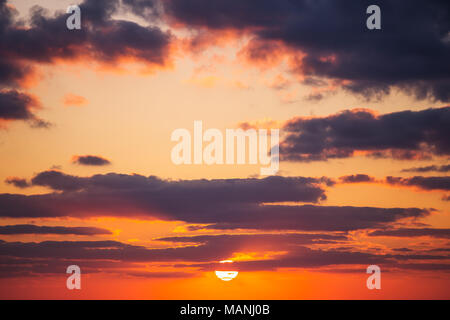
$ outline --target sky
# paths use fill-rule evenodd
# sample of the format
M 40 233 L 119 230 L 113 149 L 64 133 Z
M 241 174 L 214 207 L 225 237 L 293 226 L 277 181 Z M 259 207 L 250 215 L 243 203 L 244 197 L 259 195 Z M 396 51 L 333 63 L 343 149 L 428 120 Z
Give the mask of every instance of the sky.
M 450 95 L 450 7 L 448 1 L 377 1 L 381 14 L 381 29 L 369 30 L 366 26 L 368 1 L 348 2 L 329 1 L 113 0 L 56 1 L 0 0 L 0 299 L 450 299 Z M 279 129 L 280 170 L 271 176 L 261 175 L 261 164 L 175 164 L 170 156 L 177 142 L 170 138 L 176 129 L 185 129 L 194 135 L 194 121 L 202 121 L 204 131 L 214 129 L 225 136 L 226 130 Z M 240 273 L 233 281 L 220 281 L 214 272 L 223 260 L 232 260 L 232 268 Z M 77 3 L 81 11 L 81 29 L 68 30 L 66 7 Z M 80 266 L 82 290 L 67 290 L 67 266 Z M 368 265 L 378 265 L 381 270 L 381 289 L 369 290 L 366 285 Z

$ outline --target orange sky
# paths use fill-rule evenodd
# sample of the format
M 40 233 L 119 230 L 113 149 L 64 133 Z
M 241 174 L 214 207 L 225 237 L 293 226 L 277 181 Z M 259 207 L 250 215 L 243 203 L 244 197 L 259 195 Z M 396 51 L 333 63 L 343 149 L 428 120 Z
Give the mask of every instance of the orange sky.
M 103 265 L 94 272 L 84 273 L 83 264 L 98 261 L 90 258 L 47 256 L 46 250 L 42 257 L 58 263 L 59 273 L 37 267 L 31 275 L 9 274 L 8 249 L 0 248 L 0 299 L 295 299 L 446 299 L 450 297 L 449 249 L 450 202 L 442 199 L 449 194 L 448 189 L 425 190 L 419 187 L 392 185 L 384 182 L 385 177 L 437 176 L 448 177 L 448 172 L 411 173 L 401 171 L 405 168 L 448 165 L 448 155 L 437 155 L 425 160 L 374 159 L 361 154 L 351 157 L 308 162 L 280 161 L 279 177 L 327 177 L 338 182 L 332 186 L 316 181 L 307 187 L 321 188 L 327 197 L 318 201 L 270 200 L 267 204 L 297 206 L 301 205 L 428 209 L 431 213 L 422 217 L 395 220 L 386 224 L 349 230 L 315 229 L 296 230 L 244 228 L 206 228 L 210 222 L 196 218 L 183 220 L 184 212 L 165 208 L 178 203 L 179 198 L 172 198 L 166 203 L 126 203 L 127 212 L 108 204 L 101 210 L 76 198 L 79 193 L 100 194 L 104 189 L 78 189 L 69 191 L 31 182 L 39 173 L 52 170 L 74 177 L 91 181 L 97 176 L 112 173 L 128 175 L 155 176 L 168 184 L 199 179 L 262 179 L 259 165 L 174 165 L 169 156 L 175 143 L 170 140 L 171 133 L 177 128 L 185 128 L 192 132 L 194 120 L 202 120 L 204 128 L 233 129 L 243 122 L 262 123 L 270 121 L 281 126 L 294 117 L 319 118 L 358 108 L 371 109 L 379 115 L 406 110 L 416 111 L 444 107 L 445 103 L 431 99 L 419 100 L 397 86 L 380 100 L 369 100 L 341 89 L 340 84 L 326 86 L 326 96 L 317 102 L 305 99 L 310 93 L 324 92 L 301 83 L 301 75 L 290 72 L 289 65 L 302 53 L 282 48 L 272 54 L 270 63 L 251 63 L 245 59 L 243 50 L 252 37 L 248 30 L 242 33 L 207 34 L 218 40 L 212 44 L 207 36 L 205 48 L 193 50 L 186 46 L 190 31 L 185 26 L 163 22 L 161 28 L 168 29 L 178 38 L 171 49 L 168 65 L 154 67 L 128 56 L 119 62 L 99 62 L 92 58 L 62 59 L 49 62 L 32 62 L 37 74 L 34 82 L 19 89 L 36 96 L 43 108 L 34 113 L 52 124 L 49 128 L 34 128 L 24 121 L 5 121 L 0 131 L 0 192 L 5 198 L 8 194 L 69 196 L 56 206 L 57 216 L 0 216 L 0 226 L 26 225 L 72 227 L 94 227 L 109 230 L 108 234 L 81 235 L 67 234 L 0 234 L 0 240 L 9 243 L 38 243 L 70 241 L 113 241 L 150 250 L 185 247 L 193 244 L 159 239 L 170 237 L 264 234 L 284 235 L 292 233 L 345 235 L 346 240 L 287 244 L 280 240 L 269 245 L 264 242 L 234 243 L 230 253 L 224 249 L 223 259 L 254 261 L 274 259 L 293 252 L 303 246 L 321 255 L 333 250 L 380 256 L 382 271 L 382 290 L 367 290 L 366 260 L 344 263 L 304 266 L 296 255 L 296 266 L 244 270 L 231 282 L 220 281 L 204 264 L 218 262 L 211 258 L 138 260 L 141 258 L 98 258 L 102 262 L 115 262 L 113 268 Z M 414 228 L 446 229 L 445 236 L 370 236 L 369 231 L 389 229 Z M 69 1 L 8 1 L 25 18 L 31 5 L 38 4 L 50 9 L 64 11 Z M 82 271 L 82 289 L 69 291 L 65 286 L 66 277 L 64 263 L 78 262 Z M 110 160 L 110 165 L 88 166 L 74 162 L 75 156 L 94 155 Z M 377 178 L 377 183 L 339 183 L 340 176 L 364 174 Z M 397 263 L 440 264 L 448 267 L 439 269 L 402 269 Z M 113 17 L 147 25 L 148 21 L 129 12 L 119 12 Z M 391 262 L 387 256 L 400 254 L 425 255 L 420 258 Z M 22 189 L 6 181 L 12 177 L 25 179 L 31 186 Z M 13 256 L 18 259 L 31 258 L 36 251 Z M 187 189 L 180 197 L 195 197 Z M 226 208 L 227 203 L 220 202 L 214 209 Z M 222 253 L 222 245 L 228 249 L 228 244 L 218 243 L 218 252 Z M 438 249 L 437 258 L 426 258 Z M 213 185 L 204 191 L 215 190 Z M 399 248 L 407 249 L 401 254 Z

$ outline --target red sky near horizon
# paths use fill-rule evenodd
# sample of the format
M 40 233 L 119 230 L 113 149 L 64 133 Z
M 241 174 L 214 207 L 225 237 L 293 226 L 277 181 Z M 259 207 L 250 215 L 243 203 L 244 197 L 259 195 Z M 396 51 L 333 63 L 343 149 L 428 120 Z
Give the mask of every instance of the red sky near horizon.
M 409 1 L 407 5 L 381 0 L 382 30 L 367 30 L 367 2 L 343 4 L 337 2 L 283 1 L 160 0 L 80 1 L 81 29 L 69 30 L 66 26 L 68 1 L 0 1 L 0 299 L 450 299 L 450 105 L 448 5 L 434 1 Z M 170 156 L 177 143 L 170 138 L 175 130 L 183 129 L 191 135 L 192 158 L 195 151 L 194 121 L 202 121 L 203 132 L 217 132 L 225 138 L 227 129 L 279 129 L 280 163 L 278 173 L 262 176 L 260 163 L 230 164 L 175 164 Z M 70 264 L 81 267 L 81 290 L 66 289 L 66 269 Z M 368 265 L 381 267 L 381 290 L 369 290 L 366 285 Z M 234 261 L 230 266 L 240 274 L 231 281 L 221 281 L 215 274 L 224 259 Z M 416 24 L 403 24 L 414 15 Z M 212 140 L 204 139 L 202 153 Z

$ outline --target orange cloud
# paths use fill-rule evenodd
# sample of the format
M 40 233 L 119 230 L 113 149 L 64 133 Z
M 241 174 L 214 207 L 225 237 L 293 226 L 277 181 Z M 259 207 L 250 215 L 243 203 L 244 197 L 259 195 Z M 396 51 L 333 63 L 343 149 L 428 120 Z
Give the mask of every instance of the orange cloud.
M 282 43 L 273 41 L 250 40 L 237 54 L 238 59 L 245 64 L 258 67 L 263 70 L 275 67 L 281 64 L 288 57 L 289 53 L 289 49 L 285 47 Z
M 85 97 L 77 95 L 71 93 L 67 93 L 63 98 L 63 102 L 65 106 L 82 106 L 87 104 L 88 102 L 88 101 Z

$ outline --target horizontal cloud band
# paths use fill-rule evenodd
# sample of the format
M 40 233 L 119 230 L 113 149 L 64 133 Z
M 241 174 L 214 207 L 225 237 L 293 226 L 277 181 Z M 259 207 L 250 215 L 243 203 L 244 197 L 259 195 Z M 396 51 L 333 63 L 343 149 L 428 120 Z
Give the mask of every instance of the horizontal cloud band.
M 108 216 L 155 218 L 164 220 L 181 221 L 196 224 L 204 224 L 206 228 L 221 229 L 246 229 L 321 230 L 344 231 L 370 228 L 388 224 L 403 219 L 424 217 L 430 214 L 431 210 L 415 208 L 387 208 L 340 206 L 297 205 L 283 205 L 279 203 L 287 202 L 314 203 L 327 198 L 323 186 L 332 184 L 331 179 L 321 178 L 289 177 L 273 176 L 262 179 L 252 179 L 181 180 L 177 181 L 163 180 L 153 176 L 148 177 L 113 173 L 88 177 L 80 177 L 64 174 L 55 170 L 39 173 L 31 180 L 33 185 L 46 186 L 63 192 L 38 195 L 0 194 L 0 217 L 75 217 Z

